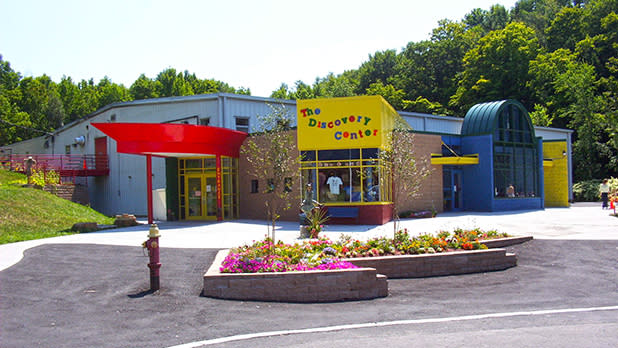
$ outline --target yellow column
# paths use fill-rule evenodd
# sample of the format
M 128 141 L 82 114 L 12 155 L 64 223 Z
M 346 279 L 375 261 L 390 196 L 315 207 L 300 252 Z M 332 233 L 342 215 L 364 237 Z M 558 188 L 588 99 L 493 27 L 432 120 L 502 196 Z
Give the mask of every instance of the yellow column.
M 549 141 L 543 143 L 543 158 L 546 160 L 551 159 L 550 166 L 544 166 L 544 181 L 545 207 L 569 207 L 568 196 L 569 191 L 568 182 L 568 156 L 566 156 L 567 146 L 566 141 Z

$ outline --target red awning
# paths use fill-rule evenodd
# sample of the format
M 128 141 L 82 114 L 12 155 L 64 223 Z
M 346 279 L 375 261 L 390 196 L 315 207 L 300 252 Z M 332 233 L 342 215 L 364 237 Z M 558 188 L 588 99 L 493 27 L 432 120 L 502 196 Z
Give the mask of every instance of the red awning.
M 165 157 L 179 157 L 191 155 L 204 155 L 209 154 L 238 157 L 240 148 L 248 133 L 223 128 L 206 126 L 180 124 L 130 123 L 92 123 L 92 125 L 113 139 L 117 142 L 117 152 L 122 153 L 160 156 Z

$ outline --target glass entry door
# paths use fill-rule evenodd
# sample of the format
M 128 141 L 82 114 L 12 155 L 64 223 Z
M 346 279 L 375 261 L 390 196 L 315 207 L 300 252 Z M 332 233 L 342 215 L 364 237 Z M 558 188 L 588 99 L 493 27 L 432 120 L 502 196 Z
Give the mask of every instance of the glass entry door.
M 185 206 L 187 220 L 216 220 L 217 214 L 217 191 L 216 178 L 214 173 L 210 174 L 196 175 L 185 175 L 185 187 L 187 191 Z
M 447 167 L 443 167 L 443 191 L 444 203 L 443 207 L 444 211 L 457 211 L 462 210 L 463 206 L 463 184 L 462 186 L 463 178 L 463 173 L 461 169 L 457 168 Z

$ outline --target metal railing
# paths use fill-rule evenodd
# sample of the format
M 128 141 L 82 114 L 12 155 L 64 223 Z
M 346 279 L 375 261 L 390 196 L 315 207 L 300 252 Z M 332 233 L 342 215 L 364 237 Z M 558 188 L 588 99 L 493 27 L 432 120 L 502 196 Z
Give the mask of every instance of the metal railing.
M 20 172 L 25 172 L 26 160 L 30 157 L 37 162 L 33 165 L 33 169 L 45 171 L 54 170 L 62 177 L 91 176 L 104 176 L 109 175 L 109 162 L 108 155 L 97 155 L 93 154 L 81 155 L 59 155 L 37 154 L 0 154 L 0 167 L 10 170 Z

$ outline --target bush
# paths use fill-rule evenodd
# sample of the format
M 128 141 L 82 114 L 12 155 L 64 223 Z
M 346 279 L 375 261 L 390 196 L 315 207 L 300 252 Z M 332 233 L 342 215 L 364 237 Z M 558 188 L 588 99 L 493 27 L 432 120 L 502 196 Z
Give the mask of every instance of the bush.
M 599 188 L 600 180 L 589 180 L 585 181 L 578 182 L 573 185 L 573 195 L 574 201 L 581 202 L 594 202 L 599 200 Z
M 574 201 L 579 202 L 597 202 L 600 200 L 599 187 L 601 180 L 593 179 L 595 180 L 590 180 L 578 182 L 573 185 L 573 191 Z M 618 178 L 610 178 L 609 181 L 610 187 L 610 191 L 613 192 L 618 191 Z
M 34 169 L 31 178 L 32 183 L 39 186 L 43 187 L 47 185 L 57 185 L 60 181 L 60 177 L 58 173 L 53 170 L 46 171 L 38 170 Z

